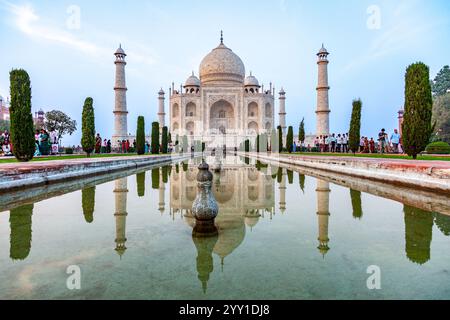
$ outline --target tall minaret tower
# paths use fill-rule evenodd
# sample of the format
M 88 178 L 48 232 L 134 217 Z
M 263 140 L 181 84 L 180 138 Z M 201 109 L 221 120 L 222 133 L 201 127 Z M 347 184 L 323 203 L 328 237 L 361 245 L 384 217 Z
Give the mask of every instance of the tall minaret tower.
M 317 196 L 317 210 L 319 229 L 319 238 L 318 236 L 319 243 L 318 250 L 322 253 L 323 257 L 330 249 L 328 245 L 329 243 L 328 231 L 329 219 L 330 214 L 329 211 L 329 195 L 331 191 L 329 187 L 329 182 L 324 181 L 318 179 L 316 192 Z
M 284 137 L 286 134 L 286 128 L 287 130 L 286 123 L 286 110 L 285 106 L 286 96 L 285 97 L 286 92 L 282 88 L 280 92 L 279 93 L 280 97 L 279 98 L 279 125 L 280 125 L 282 129 L 283 135 Z
M 115 238 L 116 246 L 115 250 L 121 258 L 126 250 L 126 227 L 127 207 L 127 196 L 128 192 L 127 183 L 127 178 L 121 178 L 123 179 L 116 180 L 114 192 L 115 196 L 115 207 L 116 211 L 114 216 L 116 221 L 116 240 Z
M 161 134 L 162 132 L 162 130 L 165 125 L 165 115 L 166 117 L 165 108 L 165 93 L 162 88 L 161 89 L 158 94 L 159 96 L 158 101 L 159 99 L 159 110 L 158 114 L 160 127 Z
M 126 62 L 125 59 L 126 55 L 124 51 L 120 46 L 115 53 L 116 58 L 115 62 L 116 68 L 116 75 L 114 91 L 115 91 L 115 108 L 113 113 L 115 118 L 114 127 L 114 133 L 112 137 L 112 143 L 115 148 L 119 147 L 118 141 L 120 141 L 128 139 L 128 133 L 127 118 L 128 116 L 126 94 L 127 90 L 126 84 L 125 71 Z
M 329 62 L 327 58 L 329 54 L 322 44 L 322 47 L 317 55 L 318 57 L 318 75 L 317 98 L 317 121 L 316 134 L 317 136 L 330 134 L 329 121 L 329 116 L 330 112 L 329 105 L 329 90 L 330 88 L 328 82 L 328 66 Z

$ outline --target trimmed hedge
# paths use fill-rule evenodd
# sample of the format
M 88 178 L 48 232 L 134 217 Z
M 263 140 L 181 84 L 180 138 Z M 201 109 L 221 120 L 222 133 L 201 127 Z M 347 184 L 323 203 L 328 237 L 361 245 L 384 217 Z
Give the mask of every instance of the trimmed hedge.
M 450 146 L 448 143 L 444 142 L 436 142 L 429 144 L 426 148 L 426 152 L 429 154 L 450 154 Z

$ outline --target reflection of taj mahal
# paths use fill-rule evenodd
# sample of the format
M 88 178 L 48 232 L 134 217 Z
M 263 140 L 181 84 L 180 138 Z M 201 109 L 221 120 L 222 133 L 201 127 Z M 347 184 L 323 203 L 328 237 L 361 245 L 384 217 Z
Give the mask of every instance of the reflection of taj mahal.
M 244 137 L 254 136 L 259 133 L 270 132 L 275 128 L 274 106 L 275 102 L 275 90 L 272 85 L 266 90 L 251 73 L 247 78 L 244 64 L 240 58 L 230 49 L 224 45 L 222 37 L 221 43 L 204 58 L 200 65 L 200 79 L 193 74 L 188 78 L 183 87 L 178 90 L 172 85 L 170 96 L 170 129 L 173 134 L 181 136 L 188 136 L 192 140 L 197 140 L 219 145 L 236 146 L 243 141 Z M 281 89 L 280 96 L 280 122 L 285 128 L 285 93 Z M 160 123 L 164 123 L 164 92 L 160 90 L 160 107 L 159 111 Z M 218 141 L 214 139 L 220 137 Z

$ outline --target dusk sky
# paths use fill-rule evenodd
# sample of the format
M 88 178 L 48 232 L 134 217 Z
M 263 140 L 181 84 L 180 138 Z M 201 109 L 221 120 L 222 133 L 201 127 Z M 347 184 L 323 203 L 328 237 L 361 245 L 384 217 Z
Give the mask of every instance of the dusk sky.
M 114 82 L 114 53 L 120 42 L 128 55 L 127 71 L 129 131 L 134 134 L 138 115 L 145 115 L 148 132 L 151 122 L 157 119 L 157 93 L 161 87 L 167 92 L 173 80 L 177 88 L 194 71 L 197 76 L 199 65 L 203 57 L 219 44 L 220 30 L 224 31 L 224 41 L 244 62 L 247 74 L 251 72 L 266 86 L 273 82 L 278 92 L 282 85 L 287 93 L 287 120 L 297 134 L 299 122 L 305 117 L 307 133 L 315 131 L 315 118 L 317 74 L 316 54 L 323 43 L 330 53 L 329 77 L 330 86 L 331 132 L 348 132 L 352 100 L 357 97 L 363 100 L 362 134 L 372 137 L 384 126 L 390 132 L 397 127 L 397 112 L 404 102 L 404 75 L 407 65 L 421 60 L 429 66 L 433 78 L 442 66 L 450 63 L 450 1 L 446 0 L 391 0 L 301 1 L 295 0 L 251 1 L 105 1 L 6 1 L 0 0 L 0 95 L 9 97 L 9 70 L 21 67 L 29 72 L 32 83 L 32 111 L 60 109 L 76 120 L 81 130 L 81 114 L 84 99 L 90 95 L 94 100 L 97 131 L 109 139 L 113 132 Z M 64 138 L 63 144 L 79 144 L 80 130 L 74 136 Z M 166 99 L 166 113 L 170 107 Z

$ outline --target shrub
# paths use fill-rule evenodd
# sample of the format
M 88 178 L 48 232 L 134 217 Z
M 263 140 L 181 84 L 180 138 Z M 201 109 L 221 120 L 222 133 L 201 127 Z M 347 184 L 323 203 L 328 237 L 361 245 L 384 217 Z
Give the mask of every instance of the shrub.
M 73 155 L 74 153 L 74 152 L 73 148 L 65 148 L 65 154 L 69 155 Z
M 436 142 L 429 144 L 426 148 L 426 152 L 429 154 L 450 154 L 450 146 L 448 143 L 444 142 Z

